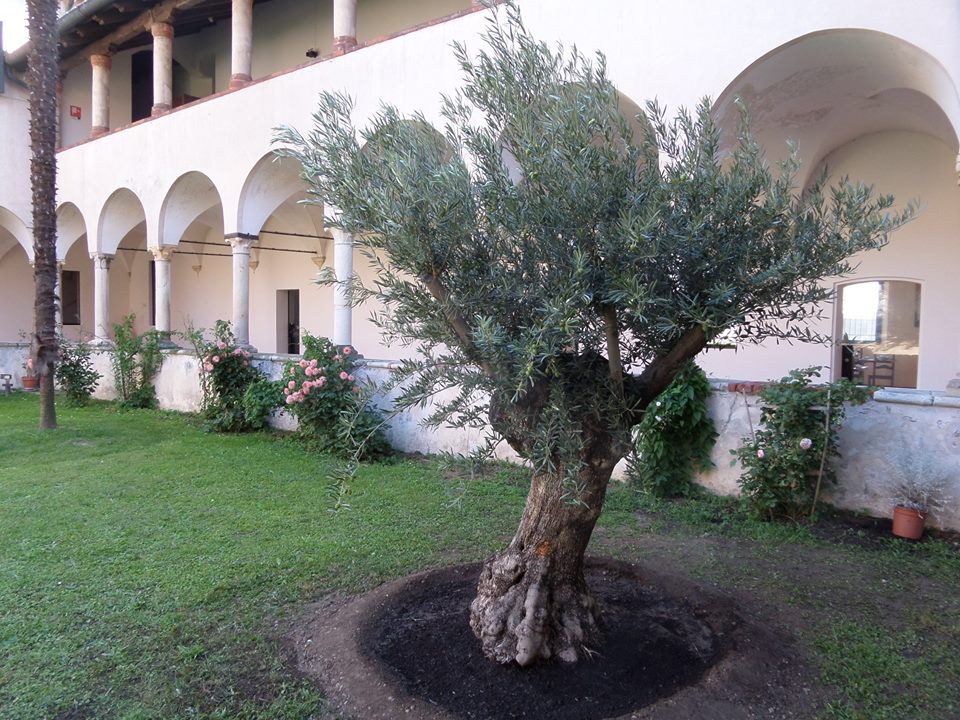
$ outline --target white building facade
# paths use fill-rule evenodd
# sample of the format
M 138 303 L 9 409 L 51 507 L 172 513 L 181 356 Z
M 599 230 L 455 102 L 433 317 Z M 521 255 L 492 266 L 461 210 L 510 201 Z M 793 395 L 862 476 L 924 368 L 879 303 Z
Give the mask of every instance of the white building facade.
M 324 208 L 305 204 L 299 167 L 271 158 L 273 130 L 282 124 L 308 130 L 320 91 L 344 91 L 355 98 L 359 126 L 385 102 L 440 124 L 440 96 L 457 89 L 461 77 L 450 46 L 455 40 L 476 48 L 490 10 L 465 0 L 267 0 L 172 0 L 117 3 L 85 0 L 61 17 L 61 149 L 58 154 L 58 256 L 63 268 L 64 334 L 109 342 L 112 324 L 134 312 L 137 326 L 175 332 L 232 319 L 240 339 L 264 353 L 298 353 L 300 329 L 355 345 L 368 359 L 398 359 L 405 350 L 382 344 L 365 308 L 349 310 L 333 290 L 312 283 L 319 268 L 369 276 L 366 258 L 353 252 L 350 237 L 324 226 Z M 619 0 L 519 0 L 525 20 L 535 35 L 590 53 L 601 50 L 627 110 L 655 97 L 672 111 L 710 96 L 728 133 L 736 127 L 735 96 L 750 107 L 754 131 L 774 163 L 792 138 L 799 144 L 805 184 L 827 167 L 835 179 L 846 176 L 921 205 L 920 217 L 894 233 L 887 249 L 861 257 L 856 276 L 831 283 L 838 291 L 819 328 L 836 338 L 833 346 L 782 345 L 707 351 L 700 362 L 713 377 L 757 381 L 779 378 L 792 368 L 818 364 L 865 384 L 943 393 L 960 373 L 960 144 L 960 5 L 952 0 L 929 0 L 919 7 L 899 0 L 815 0 L 787 5 L 759 0 L 656 3 Z M 15 341 L 33 322 L 27 114 L 24 91 L 12 78 L 0 100 L 0 125 L 6 142 L 0 192 L 0 341 Z M 23 48 L 6 57 L 15 74 L 25 66 Z

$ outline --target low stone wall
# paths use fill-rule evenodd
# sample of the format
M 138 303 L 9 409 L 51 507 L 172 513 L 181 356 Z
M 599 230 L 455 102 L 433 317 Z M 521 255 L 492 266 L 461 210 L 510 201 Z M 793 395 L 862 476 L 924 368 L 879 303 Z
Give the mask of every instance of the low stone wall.
M 835 463 L 837 485 L 825 488 L 824 498 L 837 507 L 881 517 L 892 516 L 890 483 L 897 478 L 896 455 L 906 446 L 928 454 L 931 460 L 948 475 L 950 501 L 948 511 L 929 517 L 927 524 L 960 531 L 960 398 L 940 393 L 897 390 L 875 392 L 874 399 L 862 405 L 849 407 L 838 440 L 842 455 Z M 716 467 L 700 476 L 698 481 L 715 494 L 738 495 L 739 464 L 732 465 L 730 450 L 739 447 L 742 438 L 751 436 L 751 425 L 757 423 L 760 415 L 759 395 L 729 390 L 732 384 L 716 382 L 709 408 L 719 434 L 712 456 Z
M 849 409 L 839 440 L 842 456 L 836 464 L 838 484 L 825 490 L 825 498 L 838 507 L 884 517 L 892 515 L 889 485 L 896 476 L 896 456 L 903 446 L 914 446 L 926 454 L 950 476 L 950 509 L 927 521 L 933 525 L 960 531 L 960 398 L 942 393 L 894 390 L 878 391 L 871 402 Z M 697 478 L 704 487 L 717 494 L 734 495 L 738 493 L 739 464 L 731 465 L 731 449 L 737 448 L 760 417 L 758 386 L 740 383 L 714 382 L 714 391 L 708 406 L 719 434 L 712 456 L 716 467 Z M 430 411 L 429 407 L 401 414 L 391 419 L 387 437 L 396 448 L 407 452 L 467 454 L 482 442 L 481 431 L 444 428 L 426 431 L 420 424 Z M 188 350 L 167 351 L 156 384 L 161 408 L 185 412 L 197 411 L 201 404 L 197 357 Z M 18 388 L 28 347 L 21 343 L 0 343 L 0 373 L 11 373 Z M 94 396 L 108 400 L 115 397 L 109 353 L 97 353 L 93 361 L 103 377 Z M 253 357 L 257 366 L 274 380 L 280 376 L 284 362 L 295 356 L 258 354 Z M 363 362 L 361 376 L 379 384 L 388 378 L 392 362 L 371 360 Z M 296 419 L 280 410 L 271 423 L 279 429 L 295 430 Z M 506 446 L 497 454 L 509 460 L 517 456 Z M 391 405 L 392 396 L 383 396 L 376 399 L 383 408 Z
M 0 342 L 0 374 L 11 374 L 12 378 L 11 382 L 14 388 L 22 388 L 22 379 L 24 372 L 23 366 L 29 355 L 29 345 L 25 343 Z

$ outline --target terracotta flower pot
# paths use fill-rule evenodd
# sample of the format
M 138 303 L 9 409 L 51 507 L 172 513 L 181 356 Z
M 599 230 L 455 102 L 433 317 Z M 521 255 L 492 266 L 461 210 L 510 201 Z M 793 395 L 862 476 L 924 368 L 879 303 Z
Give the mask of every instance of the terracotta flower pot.
M 917 540 L 921 538 L 923 534 L 926 513 L 900 506 L 894 508 L 893 535 L 906 539 Z
M 22 378 L 22 383 L 25 390 L 36 390 L 39 384 L 39 380 L 38 376 L 32 375 L 23 375 Z

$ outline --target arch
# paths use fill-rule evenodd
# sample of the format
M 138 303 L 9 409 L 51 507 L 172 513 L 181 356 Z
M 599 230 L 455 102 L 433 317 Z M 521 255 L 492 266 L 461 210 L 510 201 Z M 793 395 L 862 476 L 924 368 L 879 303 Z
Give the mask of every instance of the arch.
M 98 236 L 97 247 L 98 251 L 107 254 L 115 254 L 121 242 L 133 229 L 145 221 L 145 213 L 139 198 L 130 190 L 126 188 L 120 188 L 111 194 L 102 208 L 98 226 Z
M 292 200 L 299 200 L 306 197 L 306 185 L 301 177 L 302 168 L 298 162 L 292 158 L 279 158 L 272 152 L 261 157 L 248 174 L 241 191 L 238 207 L 237 227 L 242 234 L 257 235 L 267 220 L 279 207 Z
M 0 207 L 0 230 L 6 231 L 23 248 L 31 262 L 33 261 L 33 244 L 32 233 L 25 223 L 13 212 L 1 206 Z
M 73 202 L 64 202 L 57 209 L 57 246 L 56 253 L 58 259 L 64 259 L 74 243 L 87 235 L 86 223 L 79 208 Z
M 221 235 L 224 221 L 221 197 L 215 186 L 208 176 L 198 171 L 189 171 L 181 176 L 172 184 L 163 201 L 160 212 L 158 245 L 163 246 L 177 245 L 190 225 L 198 221 L 210 228 L 219 228 Z
M 734 144 L 739 122 L 739 111 L 733 100 L 740 96 L 749 110 L 754 133 L 774 154 L 784 147 L 783 138 L 798 140 L 806 174 L 810 172 L 833 150 L 862 135 L 889 130 L 906 130 L 931 135 L 942 140 L 956 151 L 960 142 L 960 96 L 949 74 L 937 60 L 922 49 L 895 36 L 873 30 L 838 28 L 806 34 L 775 48 L 749 65 L 727 86 L 714 103 L 714 114 L 723 129 L 722 148 Z

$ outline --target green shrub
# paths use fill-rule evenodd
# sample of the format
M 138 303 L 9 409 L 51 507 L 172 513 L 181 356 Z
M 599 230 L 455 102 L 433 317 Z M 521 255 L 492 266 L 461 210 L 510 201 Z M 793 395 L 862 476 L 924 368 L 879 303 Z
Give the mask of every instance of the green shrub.
M 59 357 L 56 368 L 56 379 L 69 404 L 81 406 L 87 403 L 101 377 L 100 373 L 93 369 L 93 362 L 89 346 L 83 342 L 71 342 L 60 338 L 59 343 Z
M 712 419 L 708 413 L 707 402 L 711 394 L 711 388 L 705 373 L 692 360 L 683 366 L 670 385 L 647 410 L 643 419 L 634 431 L 635 449 L 628 457 L 627 478 L 642 490 L 659 497 L 689 496 L 695 489 L 693 479 L 695 472 L 709 469 L 714 465 L 710 457 L 717 435 Z
M 389 453 L 390 447 L 383 433 L 383 421 L 378 412 L 366 405 L 354 374 L 356 354 L 349 345 L 340 350 L 328 339 L 304 334 L 302 341 L 305 349 L 301 360 L 286 363 L 281 381 L 282 395 L 288 411 L 298 419 L 301 436 L 319 450 L 344 457 L 356 457 L 360 459 L 377 459 Z
M 243 407 L 245 421 L 249 429 L 254 430 L 264 429 L 267 425 L 270 416 L 273 411 L 283 405 L 282 384 L 278 381 L 272 381 L 263 376 L 248 385 L 243 396 Z
M 249 418 L 246 397 L 249 389 L 266 378 L 251 362 L 251 353 L 238 345 L 229 322 L 218 319 L 213 332 L 215 338 L 210 342 L 203 342 L 202 332 L 193 331 L 192 335 L 187 335 L 193 340 L 200 360 L 201 388 L 204 396 L 202 411 L 208 429 L 219 432 L 239 432 L 264 428 L 270 409 L 280 405 L 276 398 L 279 390 L 273 386 L 274 403 L 268 408 L 257 407 L 251 401 Z
M 759 428 L 751 438 L 744 438 L 741 448 L 732 451 L 740 460 L 743 472 L 739 481 L 744 500 L 755 513 L 766 519 L 781 517 L 796 520 L 814 514 L 820 485 L 836 480 L 830 460 L 840 455 L 837 443 L 837 434 L 845 414 L 844 403 L 861 404 L 869 398 L 869 392 L 844 379 L 831 383 L 812 386 L 810 380 L 819 376 L 820 366 L 790 371 L 788 376 L 767 386 L 760 394 L 762 404 Z
M 137 335 L 133 328 L 135 316 L 131 314 L 126 316 L 122 322 L 113 326 L 115 341 L 111 356 L 114 379 L 120 406 L 126 408 L 148 408 L 155 407 L 157 403 L 156 393 L 153 381 L 162 363 L 163 357 L 161 351 L 161 334 L 153 330 Z

